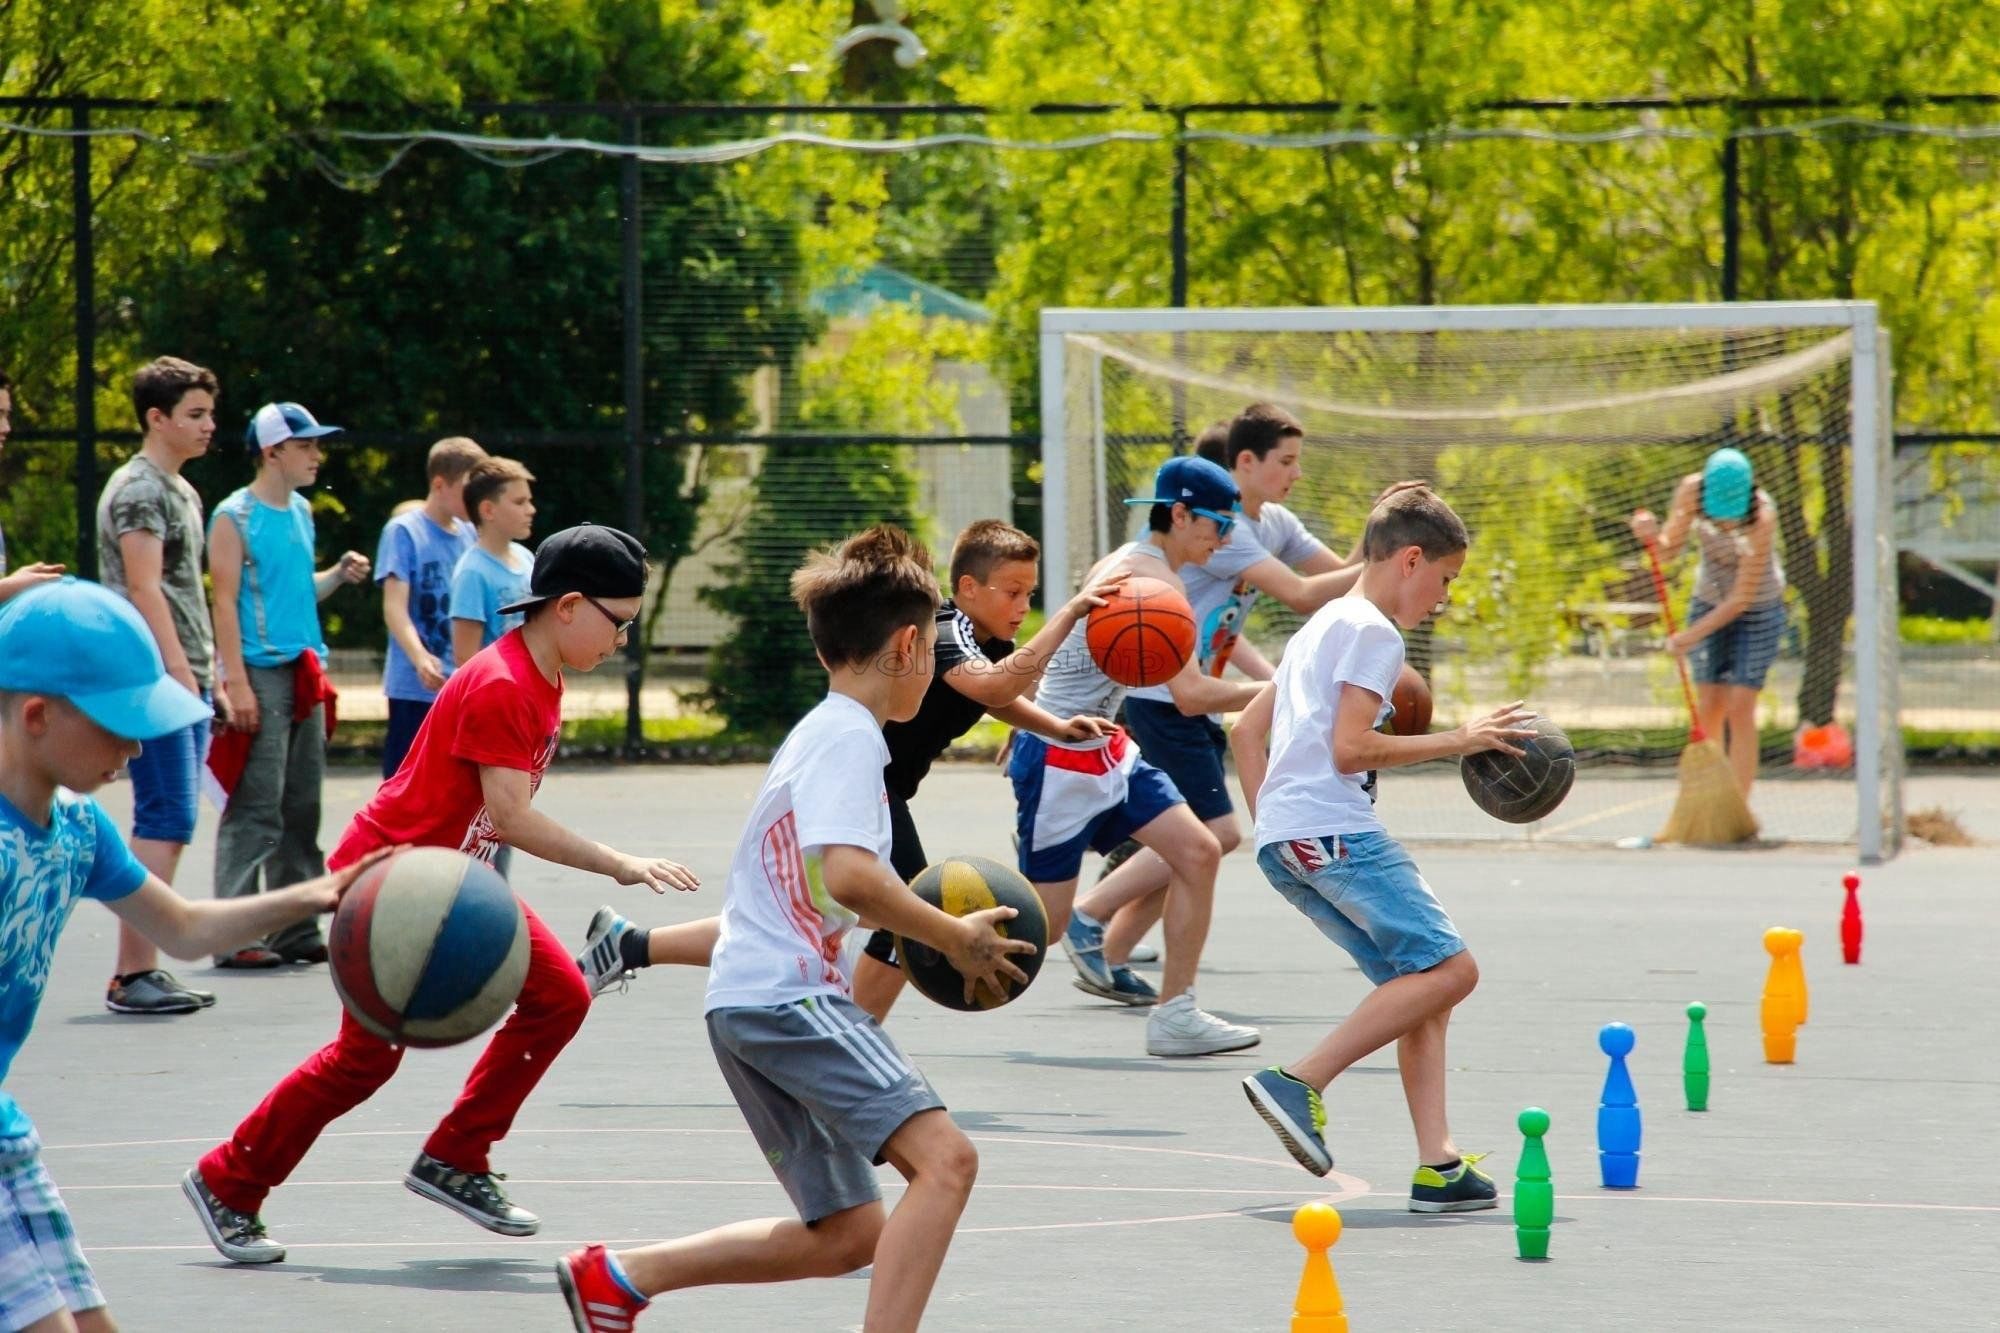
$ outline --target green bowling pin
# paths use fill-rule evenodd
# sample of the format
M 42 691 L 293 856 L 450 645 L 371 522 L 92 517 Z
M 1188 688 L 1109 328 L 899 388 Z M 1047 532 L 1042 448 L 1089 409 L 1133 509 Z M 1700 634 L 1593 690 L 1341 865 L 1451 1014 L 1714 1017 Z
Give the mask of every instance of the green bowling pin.
M 1687 1108 L 1690 1112 L 1706 1112 L 1710 1082 L 1710 1063 L 1704 1025 L 1706 1010 L 1701 1001 L 1689 1004 L 1686 1011 L 1690 1024 L 1683 1060 L 1684 1086 Z
M 1513 1202 L 1519 1256 L 1524 1259 L 1547 1259 L 1554 1198 L 1549 1164 L 1542 1138 L 1551 1124 L 1549 1114 L 1541 1108 L 1531 1106 L 1520 1113 L 1517 1124 L 1526 1138 L 1517 1170 Z

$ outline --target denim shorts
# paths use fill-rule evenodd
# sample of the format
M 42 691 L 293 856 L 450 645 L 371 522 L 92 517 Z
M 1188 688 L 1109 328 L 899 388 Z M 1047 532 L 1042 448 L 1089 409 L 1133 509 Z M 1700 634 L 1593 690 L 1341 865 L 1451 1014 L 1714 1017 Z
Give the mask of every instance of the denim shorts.
M 1200 820 L 1206 822 L 1231 814 L 1233 806 L 1224 775 L 1223 755 L 1228 746 L 1223 727 L 1205 715 L 1187 716 L 1174 703 L 1129 698 L 1125 702 L 1125 721 L 1145 760 L 1165 772 Z
M 1386 833 L 1370 832 L 1270 843 L 1258 849 L 1258 863 L 1270 884 L 1351 957 L 1374 984 L 1435 967 L 1468 947 L 1404 848 Z
M 1738 686 L 1761 690 L 1778 651 L 1786 623 L 1785 603 L 1778 601 L 1751 607 L 1707 638 L 1690 654 L 1692 672 L 1696 683 Z M 1696 598 L 1689 607 L 1690 624 L 1712 611 L 1714 605 Z
M 133 787 L 134 807 L 132 837 L 186 845 L 192 842 L 196 825 L 202 773 L 206 761 L 211 725 L 207 719 L 184 729 L 143 743 L 140 754 L 131 760 L 127 768 Z M 210 699 L 204 691 L 204 703 Z

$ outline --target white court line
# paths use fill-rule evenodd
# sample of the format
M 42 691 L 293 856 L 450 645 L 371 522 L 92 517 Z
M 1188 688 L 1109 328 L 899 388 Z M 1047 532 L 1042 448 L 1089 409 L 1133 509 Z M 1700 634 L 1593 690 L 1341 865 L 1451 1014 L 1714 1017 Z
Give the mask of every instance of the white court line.
M 1212 1187 L 983 1183 L 976 1187 L 979 1192 L 1005 1191 L 1246 1196 L 1296 1198 L 1299 1190 L 1227 1188 Z M 774 1176 L 758 1179 L 677 1178 L 626 1179 L 525 1178 L 508 1175 L 508 1186 L 648 1186 L 780 1188 L 780 1183 Z M 375 1180 L 290 1180 L 280 1187 L 287 1190 L 305 1188 L 367 1188 L 392 1187 L 404 1183 L 400 1178 Z M 63 1193 L 134 1191 L 181 1191 L 179 1181 L 138 1184 L 59 1185 Z M 884 1189 L 905 1189 L 905 1181 L 885 1180 L 879 1182 Z M 1352 1197 L 1360 1197 L 1349 1191 L 1342 1191 Z
M 1549 828 L 1538 830 L 1537 836 L 1546 838 L 1560 835 L 1612 817 L 1651 806 L 1662 805 L 1675 798 L 1675 792 L 1669 792 L 1633 800 L 1569 820 Z

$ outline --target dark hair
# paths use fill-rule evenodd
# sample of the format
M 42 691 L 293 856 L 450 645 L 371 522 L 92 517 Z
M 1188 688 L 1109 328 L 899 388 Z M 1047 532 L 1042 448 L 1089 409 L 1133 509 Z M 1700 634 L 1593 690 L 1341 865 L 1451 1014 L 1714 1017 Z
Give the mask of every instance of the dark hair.
M 1252 452 L 1260 462 L 1286 438 L 1303 438 L 1306 431 L 1298 420 L 1280 407 L 1267 403 L 1256 403 L 1247 407 L 1230 422 L 1224 451 L 1226 460 L 1217 460 L 1226 470 L 1233 471 L 1235 463 L 1244 451 Z
M 1193 451 L 1196 455 L 1214 463 L 1227 471 L 1231 470 L 1228 455 L 1227 445 L 1232 422 L 1228 419 L 1222 419 L 1212 423 L 1197 436 L 1194 442 Z
M 885 523 L 848 538 L 837 547 L 813 552 L 790 579 L 791 595 L 806 615 L 809 635 L 818 654 L 829 668 L 864 666 L 874 659 L 894 633 L 907 626 L 921 626 L 934 619 L 942 599 L 925 547 L 900 528 Z
M 950 586 L 955 589 L 961 577 L 969 575 L 983 583 L 1000 564 L 1012 562 L 1036 563 L 1039 559 L 1039 544 L 1025 532 L 998 519 L 984 519 L 973 522 L 961 532 L 953 545 L 949 569 Z
M 219 394 L 218 380 L 211 371 L 179 358 L 162 356 L 142 367 L 135 373 L 132 385 L 132 396 L 140 430 L 147 429 L 147 414 L 153 408 L 170 415 L 189 391 L 204 390 L 213 396 Z
M 0 391 L 11 389 L 11 381 L 3 368 L 0 368 Z
M 1438 560 L 1469 549 L 1468 531 L 1459 516 L 1428 487 L 1419 485 L 1398 492 L 1378 504 L 1369 516 L 1362 541 L 1364 559 L 1371 563 L 1387 559 L 1412 545 L 1420 548 L 1426 560 Z
M 488 456 L 476 462 L 468 475 L 463 495 L 464 504 L 469 518 L 477 526 L 481 524 L 480 505 L 485 501 L 497 498 L 510 483 L 532 483 L 536 478 L 524 465 L 513 459 Z
M 432 446 L 427 455 L 426 474 L 427 480 L 441 478 L 449 483 L 469 474 L 476 465 L 490 456 L 477 442 L 466 436 L 442 438 Z

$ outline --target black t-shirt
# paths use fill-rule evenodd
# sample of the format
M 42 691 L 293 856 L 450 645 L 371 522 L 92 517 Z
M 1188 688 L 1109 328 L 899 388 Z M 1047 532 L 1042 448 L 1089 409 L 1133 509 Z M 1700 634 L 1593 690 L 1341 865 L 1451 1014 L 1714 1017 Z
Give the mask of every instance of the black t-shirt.
M 986 713 L 984 706 L 960 693 L 945 678 L 949 671 L 978 655 L 995 662 L 1014 651 L 1014 642 L 999 637 L 980 641 L 972 620 L 947 599 L 938 612 L 932 681 L 916 715 L 908 721 L 885 723 L 884 735 L 891 757 L 883 772 L 887 792 L 904 801 L 911 799 L 934 761 Z

